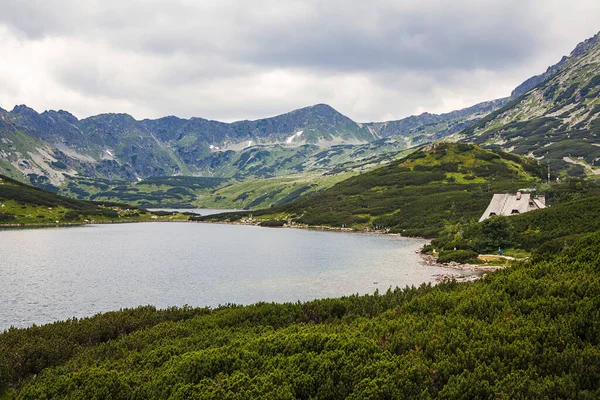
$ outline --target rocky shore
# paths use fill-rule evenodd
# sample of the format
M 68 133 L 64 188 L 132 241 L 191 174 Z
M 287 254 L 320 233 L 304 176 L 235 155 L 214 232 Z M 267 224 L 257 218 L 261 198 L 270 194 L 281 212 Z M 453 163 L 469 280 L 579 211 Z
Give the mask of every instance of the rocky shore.
M 447 273 L 434 275 L 436 282 L 442 282 L 454 279 L 459 282 L 465 282 L 474 281 L 483 278 L 487 273 L 508 267 L 506 266 L 494 266 L 474 264 L 464 264 L 453 262 L 446 264 L 438 263 L 436 257 L 430 254 L 423 254 L 419 249 L 418 252 L 421 258 L 421 264 L 431 266 L 454 269 L 458 272 L 454 273 Z

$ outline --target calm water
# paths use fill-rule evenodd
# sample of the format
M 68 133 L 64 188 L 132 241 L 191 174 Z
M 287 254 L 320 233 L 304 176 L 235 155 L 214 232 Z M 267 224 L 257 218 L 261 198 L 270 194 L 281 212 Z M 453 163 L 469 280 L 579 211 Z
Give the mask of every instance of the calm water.
M 223 213 L 240 211 L 242 210 L 230 209 L 213 209 L 209 208 L 193 209 L 168 208 L 167 208 L 150 208 L 149 211 L 158 211 L 181 212 L 189 212 L 205 216 Z
M 210 306 L 229 303 L 247 304 L 259 301 L 283 302 L 372 292 L 376 289 L 384 291 L 391 286 L 417 285 L 434 280 L 431 275 L 450 272 L 445 269 L 420 265 L 416 251 L 425 241 L 391 236 L 311 231 L 295 229 L 273 229 L 248 226 L 188 223 L 138 223 L 133 224 L 97 225 L 68 228 L 9 230 L 0 231 L 0 331 L 11 326 L 22 327 L 128 307 L 150 304 L 162 308 L 175 305 Z

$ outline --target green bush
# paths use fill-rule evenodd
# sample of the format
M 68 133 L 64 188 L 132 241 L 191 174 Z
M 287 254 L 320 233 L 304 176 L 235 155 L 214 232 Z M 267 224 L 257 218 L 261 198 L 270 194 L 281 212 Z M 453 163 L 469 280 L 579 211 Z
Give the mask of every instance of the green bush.
M 446 263 L 455 262 L 463 264 L 476 262 L 478 256 L 477 252 L 469 250 L 451 250 L 447 251 L 442 251 L 439 256 L 437 260 L 440 263 Z
M 281 227 L 285 225 L 285 222 L 281 220 L 265 220 L 260 222 L 260 226 L 267 227 Z

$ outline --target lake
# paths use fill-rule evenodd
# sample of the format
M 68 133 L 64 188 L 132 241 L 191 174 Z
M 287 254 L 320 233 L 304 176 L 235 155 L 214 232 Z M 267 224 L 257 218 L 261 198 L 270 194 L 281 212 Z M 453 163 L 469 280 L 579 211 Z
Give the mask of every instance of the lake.
M 421 265 L 417 251 L 426 241 L 389 235 L 376 235 L 234 225 L 193 223 L 131 223 L 133 224 L 92 225 L 64 228 L 0 230 L 0 331 L 11 326 L 23 327 L 76 317 L 90 316 L 96 313 L 149 304 L 162 308 L 178 305 L 213 306 L 229 303 L 248 304 L 260 301 L 283 302 L 366 293 L 434 281 L 434 274 L 453 273 L 447 269 Z
M 149 208 L 148 211 L 162 211 L 188 213 L 192 213 L 204 216 L 217 214 L 222 213 L 235 212 L 242 211 L 244 210 L 230 209 L 214 209 L 208 208 L 192 209 L 170 208 Z

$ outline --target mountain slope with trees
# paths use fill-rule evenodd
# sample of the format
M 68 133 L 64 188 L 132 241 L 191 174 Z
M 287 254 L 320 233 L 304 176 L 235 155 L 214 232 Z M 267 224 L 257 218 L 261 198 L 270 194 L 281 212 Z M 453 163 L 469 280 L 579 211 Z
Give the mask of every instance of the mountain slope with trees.
M 565 175 L 574 176 L 596 175 L 600 172 L 600 33 L 580 44 L 567 58 L 565 58 L 541 80 L 538 85 L 459 133 L 456 137 L 463 141 L 478 143 L 523 155 L 532 155 L 547 162 L 555 169 L 563 171 Z
M 400 160 L 343 181 L 324 191 L 281 206 L 251 212 L 254 218 L 274 219 L 313 226 L 325 225 L 336 227 L 346 226 L 357 229 L 374 226 L 413 236 L 435 236 L 446 220 L 459 216 L 466 221 L 482 214 L 494 193 L 533 187 L 540 183 L 546 168 L 532 159 L 526 159 L 503 152 L 495 152 L 473 145 L 457 143 L 443 143 L 419 150 Z M 205 220 L 237 220 L 247 217 L 250 213 L 234 213 L 206 217 Z
M 89 221 L 106 222 L 149 221 L 167 219 L 186 219 L 181 215 L 162 214 L 158 215 L 137 207 L 118 203 L 85 201 L 68 198 L 39 188 L 26 185 L 0 174 L 0 225 L 7 225 L 64 224 L 81 223 Z

